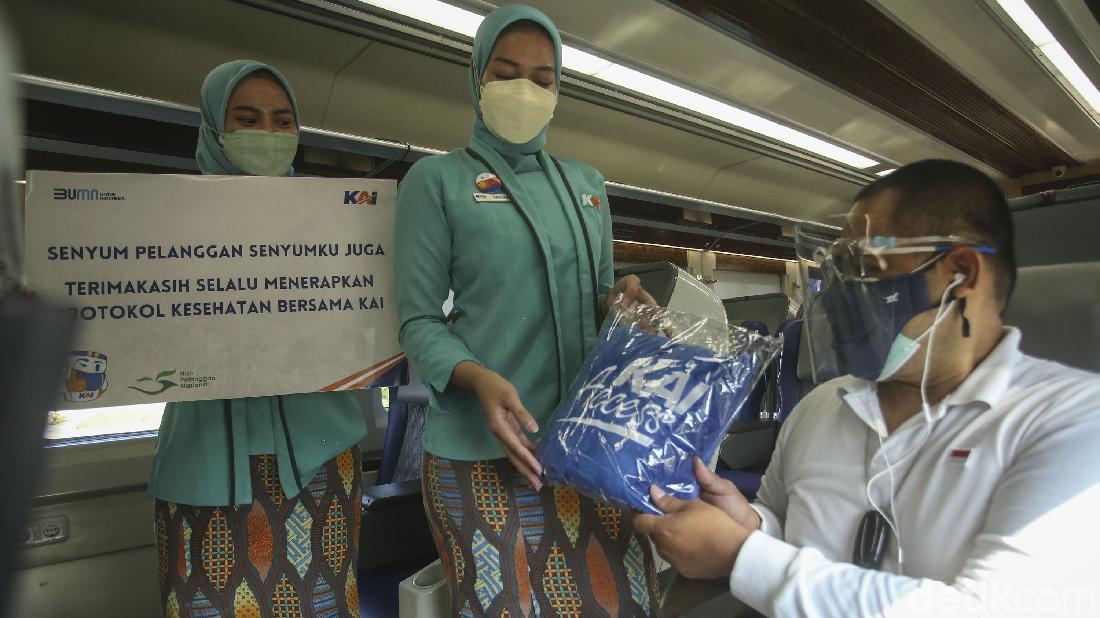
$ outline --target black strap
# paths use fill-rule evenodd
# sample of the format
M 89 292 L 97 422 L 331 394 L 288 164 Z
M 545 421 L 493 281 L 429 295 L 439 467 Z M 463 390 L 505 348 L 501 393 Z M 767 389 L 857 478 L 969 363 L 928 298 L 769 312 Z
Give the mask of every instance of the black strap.
M 231 400 L 225 399 L 223 403 L 224 420 L 226 427 L 228 450 L 229 457 L 228 461 L 229 483 L 229 506 L 232 507 L 236 505 L 235 484 L 235 447 L 234 442 Z
M 285 415 L 283 396 L 281 395 L 277 397 L 279 414 L 291 465 L 298 491 L 301 492 L 304 488 L 294 449 Z
M 500 174 L 478 153 L 468 146 L 465 150 L 469 156 L 483 165 L 501 181 L 501 189 L 510 200 L 528 226 L 544 264 L 546 289 L 548 299 L 552 298 L 550 281 L 551 266 L 537 234 L 535 226 L 508 188 Z M 561 363 L 559 332 L 555 311 L 550 311 L 551 318 L 556 340 L 555 351 L 557 361 L 555 365 L 558 374 L 559 392 L 562 388 Z
M 965 338 L 970 337 L 970 323 L 965 314 L 967 303 L 967 297 L 961 297 L 958 301 L 959 312 L 962 319 L 962 336 Z
M 852 563 L 862 568 L 874 570 L 880 570 L 883 563 L 890 537 L 891 530 L 885 517 L 877 510 L 868 511 L 859 524 L 853 549 Z
M 593 299 L 595 324 L 597 331 L 602 321 L 602 314 L 599 296 L 598 278 L 592 246 L 586 222 L 580 205 L 560 162 L 552 156 L 548 155 L 553 162 L 569 194 L 577 216 L 582 231 L 588 258 Z

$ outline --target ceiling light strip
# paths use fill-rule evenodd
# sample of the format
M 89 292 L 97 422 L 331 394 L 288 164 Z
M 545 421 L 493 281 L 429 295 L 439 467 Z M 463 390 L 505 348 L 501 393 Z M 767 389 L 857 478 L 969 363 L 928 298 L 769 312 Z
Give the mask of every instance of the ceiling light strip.
M 578 73 L 717 120 L 857 169 L 866 169 L 879 165 L 878 161 L 855 151 L 725 102 L 688 89 L 589 52 L 563 44 L 562 55 L 563 69 Z M 438 0 L 358 0 L 363 3 L 418 21 L 472 38 L 483 16 Z
M 1069 93 L 1099 126 L 1100 124 L 1100 89 L 1093 83 L 1032 9 L 1025 0 L 987 0 L 995 3 L 1028 40 L 1031 52 L 1050 70 Z
M 643 246 L 648 246 L 689 251 L 707 252 L 701 248 L 687 247 L 655 243 L 613 239 L 613 243 L 620 243 Z M 738 257 L 782 262 L 797 263 L 797 260 L 736 253 L 723 251 L 711 250 L 710 253 L 728 255 Z
M 611 181 L 605 181 L 609 194 L 623 193 L 625 197 L 634 197 L 630 193 L 639 193 L 647 196 L 649 200 L 653 200 L 675 206 L 730 216 L 740 216 L 753 220 L 757 220 L 789 226 L 800 224 L 809 224 L 825 229 L 840 229 L 839 227 L 815 221 L 794 218 L 755 209 L 668 192 Z

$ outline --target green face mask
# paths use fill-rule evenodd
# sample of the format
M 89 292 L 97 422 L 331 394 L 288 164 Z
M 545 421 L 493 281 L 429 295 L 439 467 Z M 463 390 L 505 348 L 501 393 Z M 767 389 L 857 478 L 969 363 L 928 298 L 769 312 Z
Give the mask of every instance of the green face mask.
M 297 150 L 299 140 L 297 134 L 284 132 L 271 132 L 259 130 L 239 130 L 222 135 L 220 139 L 226 157 L 246 174 L 261 176 L 283 176 L 290 168 Z

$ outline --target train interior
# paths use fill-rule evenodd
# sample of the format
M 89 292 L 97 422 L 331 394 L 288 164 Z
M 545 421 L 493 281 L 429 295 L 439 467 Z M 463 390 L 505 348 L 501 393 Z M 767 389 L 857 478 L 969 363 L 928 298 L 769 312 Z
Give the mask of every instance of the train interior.
M 679 0 L 526 0 L 555 19 L 571 52 L 548 144 L 550 151 L 591 163 L 607 178 L 618 272 L 635 274 L 667 304 L 686 297 L 736 324 L 784 339 L 783 350 L 747 403 L 750 418 L 729 429 L 717 467 L 749 496 L 754 495 L 781 424 L 802 395 L 827 376 L 812 371 L 803 324 L 815 292 L 800 285 L 792 233 L 796 223 L 828 228 L 829 217 L 846 212 L 858 188 L 904 164 L 933 157 L 967 162 L 995 178 L 1010 198 L 1017 229 L 1020 282 L 1005 320 L 1023 329 L 1025 351 L 1100 372 L 1100 175 L 1100 94 L 1061 74 L 998 0 L 845 0 L 836 2 Z M 493 5 L 477 0 L 419 2 L 332 0 L 101 0 L 9 0 L 2 8 L 20 58 L 15 80 L 24 115 L 25 170 L 196 174 L 197 92 L 208 69 L 230 58 L 254 58 L 280 67 L 296 88 L 304 126 L 295 167 L 301 175 L 401 179 L 416 159 L 466 145 L 472 118 L 466 87 L 471 25 Z M 46 425 L 42 479 L 32 499 L 8 616 L 159 616 L 151 498 L 146 485 L 163 404 L 51 412 Z M 421 503 L 418 469 L 427 393 L 414 380 L 410 386 L 357 393 L 371 432 L 363 442 L 366 493 L 361 531 L 360 598 L 364 616 L 407 616 L 411 605 L 437 603 L 442 576 L 429 568 L 436 556 Z M 1026 1 L 1089 82 L 1100 85 L 1100 5 L 1090 0 Z M 718 584 L 686 582 L 666 573 L 666 616 L 731 615 L 738 604 Z

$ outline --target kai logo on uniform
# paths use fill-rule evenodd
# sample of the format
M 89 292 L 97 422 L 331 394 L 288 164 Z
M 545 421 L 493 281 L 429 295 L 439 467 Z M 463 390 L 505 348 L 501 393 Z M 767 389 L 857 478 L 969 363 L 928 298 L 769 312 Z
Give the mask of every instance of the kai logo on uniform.
M 377 205 L 378 195 L 376 191 L 345 191 L 343 205 Z
M 64 400 L 71 402 L 88 402 L 97 400 L 104 394 L 108 387 L 107 374 L 107 355 L 92 351 L 74 351 L 69 354 L 68 372 L 65 381 Z
M 54 187 L 52 196 L 54 200 L 89 201 L 101 201 L 105 200 L 118 201 L 125 200 L 126 198 L 111 192 L 102 192 L 97 189 L 81 188 L 58 188 Z
M 600 208 L 600 199 L 599 195 L 582 194 L 582 202 L 586 205 L 598 209 Z

